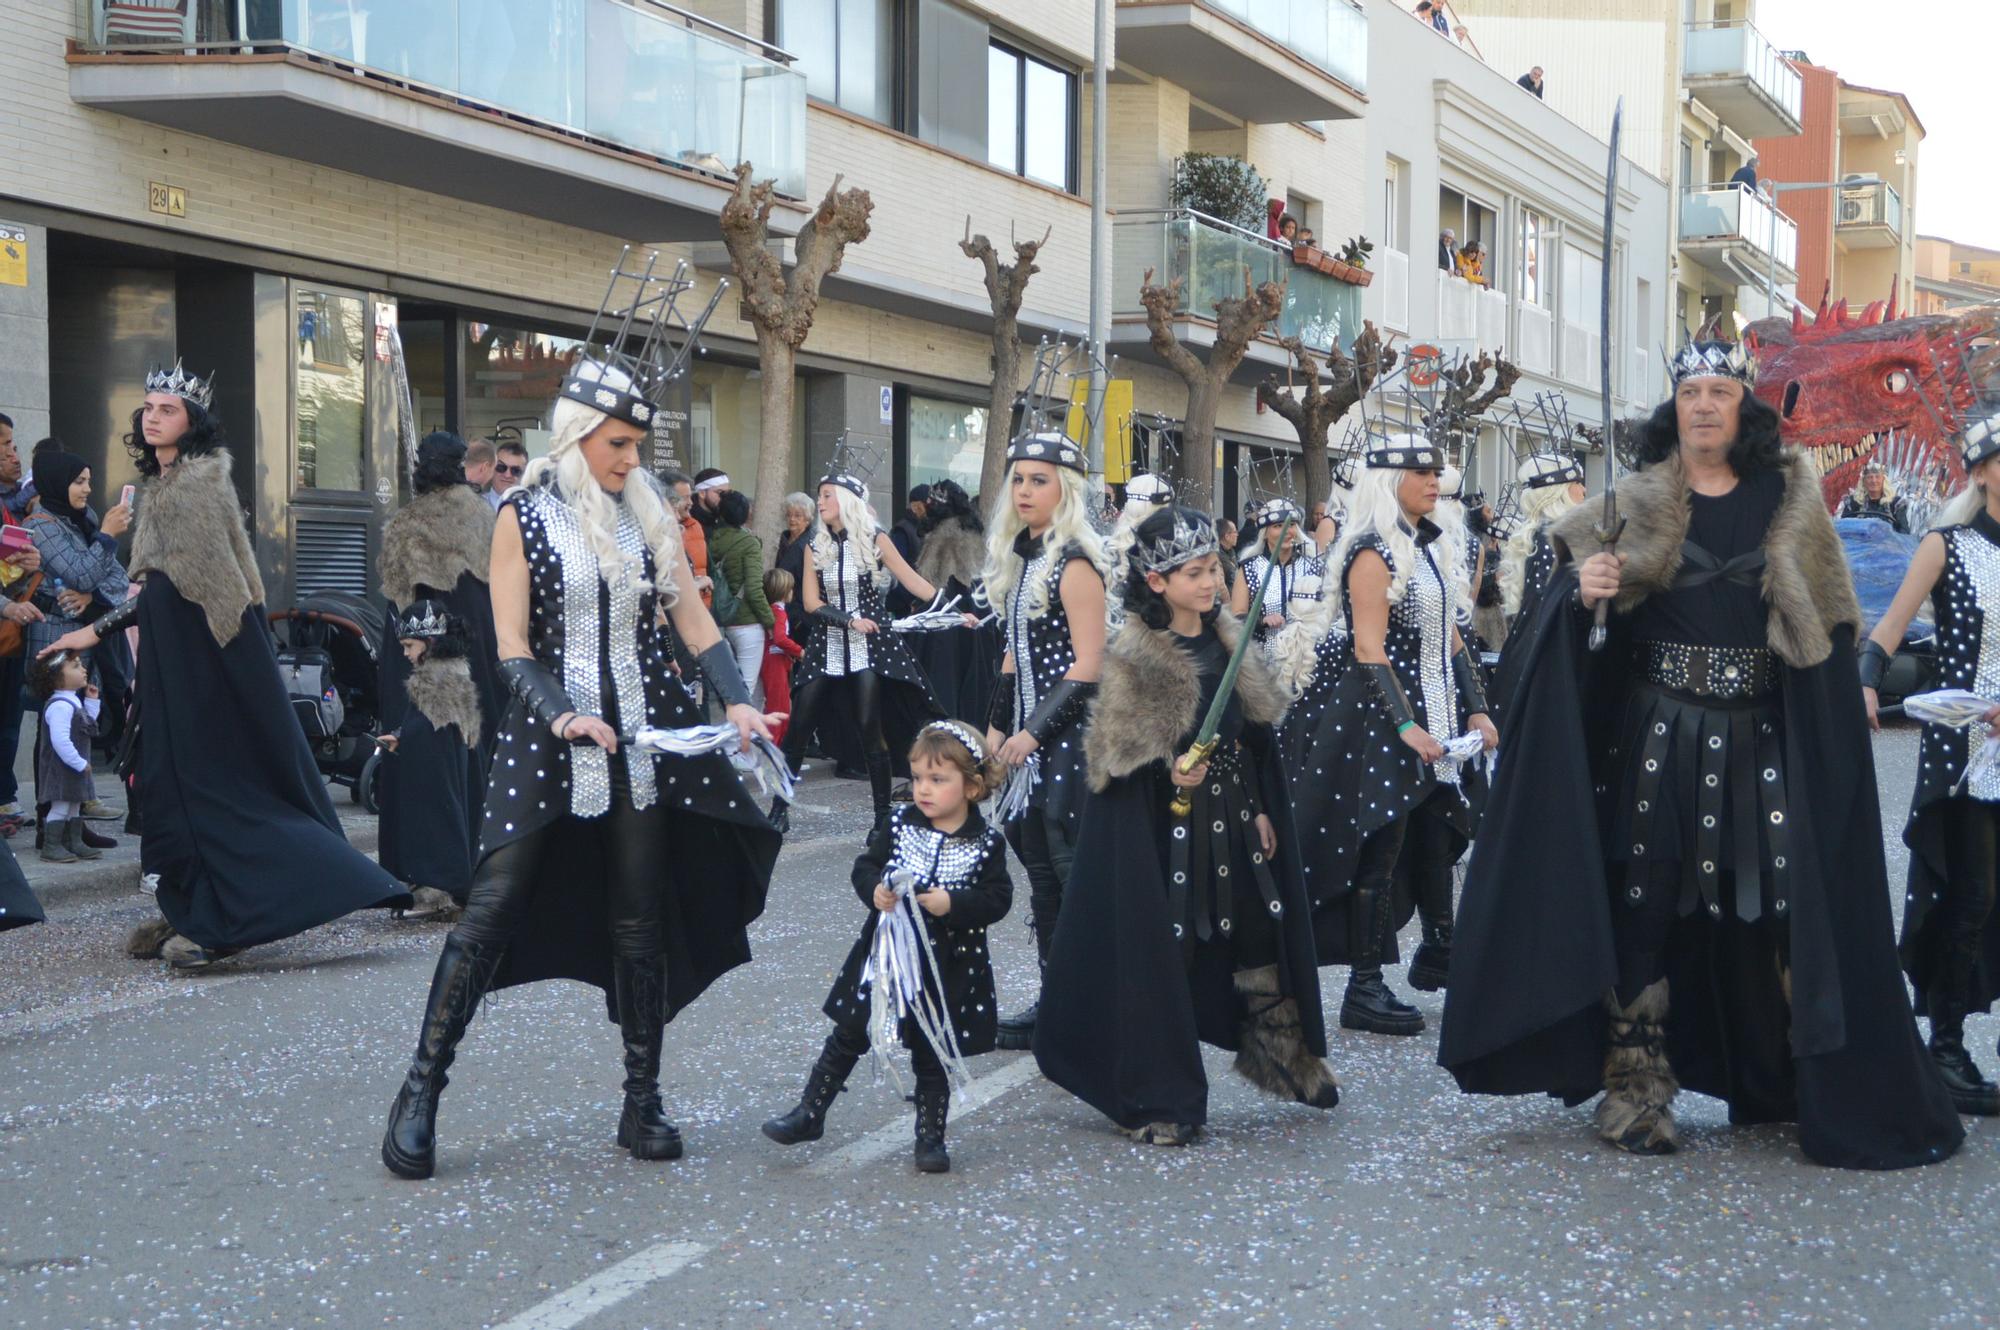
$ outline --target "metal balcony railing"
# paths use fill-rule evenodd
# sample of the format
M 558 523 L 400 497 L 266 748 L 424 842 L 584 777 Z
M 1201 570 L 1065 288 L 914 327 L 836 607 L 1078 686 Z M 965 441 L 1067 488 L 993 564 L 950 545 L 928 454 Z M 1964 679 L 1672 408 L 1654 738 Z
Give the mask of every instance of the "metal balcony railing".
M 1752 24 L 1740 22 L 1696 22 L 1685 25 L 1682 76 L 1694 78 L 1746 78 L 1764 92 L 1772 101 L 1785 110 L 1796 127 L 1801 118 L 1803 78 Z
M 1884 226 L 1900 238 L 1903 225 L 1903 208 L 1900 194 L 1887 181 L 1874 185 L 1842 188 L 1839 192 L 1836 220 L 1837 228 Z
M 1214 305 L 1224 297 L 1243 295 L 1246 270 L 1252 283 L 1277 282 L 1286 285 L 1285 307 L 1273 332 L 1278 337 L 1298 336 L 1308 347 L 1320 352 L 1351 344 L 1361 325 L 1362 287 L 1294 264 L 1290 247 L 1192 210 L 1120 211 L 1114 226 L 1114 310 L 1122 316 L 1143 312 L 1138 298 L 1146 270 L 1152 269 L 1154 283 L 1165 286 L 1177 278 L 1182 281 L 1180 310 L 1196 318 L 1212 318 Z
M 750 161 L 787 196 L 804 196 L 805 79 L 782 50 L 655 0 L 537 0 L 533 3 L 456 0 L 362 4 L 347 0 L 286 0 L 281 4 L 209 4 L 196 0 L 77 0 L 81 41 L 87 52 L 118 55 L 300 53 L 361 73 L 698 170 L 727 175 L 739 161 Z
M 1690 188 L 1683 193 L 1680 214 L 1680 239 L 1682 243 L 1722 240 L 1737 241 L 1756 251 L 1762 262 L 1774 257 L 1781 267 L 1796 272 L 1798 236 L 1796 223 L 1771 206 L 1764 196 L 1734 185 Z

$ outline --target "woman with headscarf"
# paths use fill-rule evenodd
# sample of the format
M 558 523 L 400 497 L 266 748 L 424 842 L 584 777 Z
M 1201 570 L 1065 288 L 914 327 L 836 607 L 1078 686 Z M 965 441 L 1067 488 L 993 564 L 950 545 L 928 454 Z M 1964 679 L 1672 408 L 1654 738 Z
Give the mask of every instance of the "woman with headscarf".
M 101 526 L 88 507 L 93 475 L 85 459 L 53 449 L 35 456 L 32 473 L 40 503 L 25 524 L 42 559 L 42 580 L 36 598 L 45 618 L 26 626 L 26 651 L 31 659 L 56 640 L 125 598 L 129 583 L 125 568 L 118 562 L 112 543 L 129 528 L 132 509 L 122 502 L 106 513 Z
M 177 968 L 198 968 L 245 948 L 289 937 L 360 909 L 407 907 L 410 895 L 376 864 L 348 845 L 284 686 L 263 612 L 263 594 L 219 421 L 209 413 L 211 383 L 176 366 L 152 372 L 126 442 L 142 478 L 131 560 L 143 590 L 43 649 L 85 651 L 130 623 L 139 626 L 134 797 L 140 805 L 142 871 L 154 881 L 162 919 L 141 925 L 126 945 L 136 958 L 163 956 Z

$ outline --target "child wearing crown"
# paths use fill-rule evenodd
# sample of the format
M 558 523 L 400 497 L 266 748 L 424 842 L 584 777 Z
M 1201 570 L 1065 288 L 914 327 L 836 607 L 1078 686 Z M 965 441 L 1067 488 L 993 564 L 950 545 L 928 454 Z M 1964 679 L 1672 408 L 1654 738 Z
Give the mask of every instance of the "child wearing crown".
M 1244 653 L 1208 755 L 1192 766 L 1183 761 L 1219 693 L 1244 624 L 1219 606 L 1222 581 L 1215 527 L 1207 516 L 1178 506 L 1161 509 L 1137 526 L 1121 588 L 1127 616 L 1107 656 L 1083 742 L 1090 790 L 1063 908 L 1051 944 L 1033 1047 L 1042 1072 L 1144 1143 L 1185 1146 L 1208 1119 L 1208 1089 L 1199 1044 L 1234 1050 L 1236 1071 L 1265 1093 L 1327 1110 L 1339 1101 L 1335 1078 L 1327 1064 L 1314 947 L 1285 775 L 1273 733 L 1287 700 L 1262 652 Z

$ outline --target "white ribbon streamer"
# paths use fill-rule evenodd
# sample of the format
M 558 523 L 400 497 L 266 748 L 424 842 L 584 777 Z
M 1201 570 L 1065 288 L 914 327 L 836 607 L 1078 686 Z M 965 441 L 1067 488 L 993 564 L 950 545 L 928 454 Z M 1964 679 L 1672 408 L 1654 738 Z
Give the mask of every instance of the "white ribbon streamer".
M 879 914 L 869 956 L 861 971 L 860 984 L 869 991 L 871 1041 L 877 1074 L 886 1067 L 899 1094 L 904 1087 L 887 1050 L 899 1041 L 901 1022 L 908 1017 L 945 1070 L 948 1080 L 963 1092 L 972 1082 L 951 1023 L 941 970 L 916 896 L 927 885 L 907 868 L 891 867 L 883 880 L 896 897 L 894 908 Z M 935 1003 L 926 992 L 927 977 Z
M 1002 823 L 1011 822 L 1029 811 L 1033 790 L 1039 782 L 1039 754 L 1031 753 L 1021 765 L 1010 769 L 995 803 L 995 818 Z
M 741 778 L 751 787 L 760 801 L 776 797 L 790 804 L 795 798 L 795 782 L 778 748 L 762 736 L 753 736 L 748 752 L 742 750 L 740 733 L 734 724 L 726 721 L 708 725 L 669 729 L 642 727 L 627 742 L 652 756 L 695 757 L 723 751 Z
M 925 632 L 944 631 L 964 626 L 962 616 L 964 612 L 957 609 L 962 597 L 954 595 L 949 602 L 939 603 L 942 598 L 942 591 L 928 608 L 911 615 L 892 620 L 889 627 L 895 632 Z
M 1994 702 L 1968 690 L 1946 689 L 1907 696 L 1903 702 L 1904 713 L 1920 721 L 1965 731 L 1980 726 L 1986 713 L 1992 710 Z M 1989 736 L 1971 756 L 1965 770 L 1952 788 L 1953 795 L 1962 792 L 1973 779 L 2000 765 L 2000 739 Z

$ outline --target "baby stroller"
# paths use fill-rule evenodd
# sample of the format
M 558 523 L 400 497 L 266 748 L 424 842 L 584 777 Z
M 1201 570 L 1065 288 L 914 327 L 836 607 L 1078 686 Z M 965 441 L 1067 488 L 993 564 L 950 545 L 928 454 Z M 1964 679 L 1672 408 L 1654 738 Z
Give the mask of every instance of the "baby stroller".
M 307 595 L 291 610 L 270 613 L 268 618 L 278 637 L 277 658 L 295 713 L 312 749 L 317 769 L 332 782 L 349 787 L 354 802 L 368 804 L 367 788 L 378 749 L 374 741 L 379 729 L 378 650 L 386 626 L 385 609 L 367 598 L 350 593 L 330 591 Z

